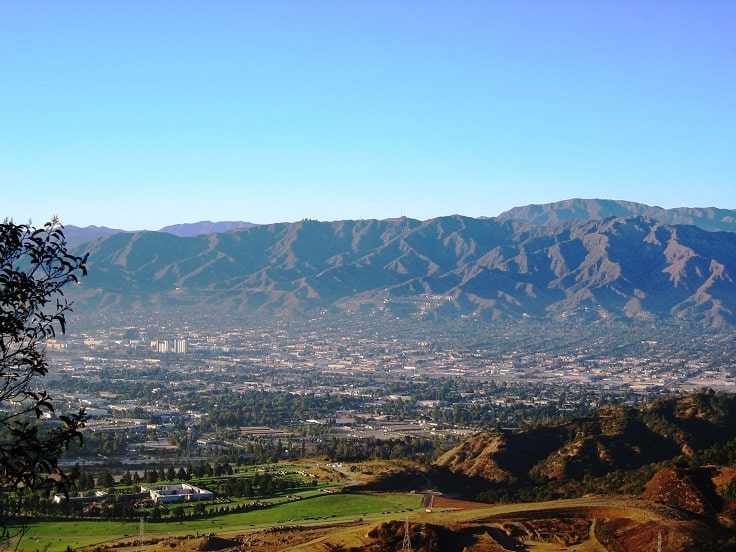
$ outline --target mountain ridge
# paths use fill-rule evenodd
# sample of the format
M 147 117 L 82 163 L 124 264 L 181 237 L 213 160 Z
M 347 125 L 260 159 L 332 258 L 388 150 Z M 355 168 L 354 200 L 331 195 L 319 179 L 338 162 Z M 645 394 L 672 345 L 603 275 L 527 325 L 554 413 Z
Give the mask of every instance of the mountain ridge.
M 82 302 L 97 308 L 128 308 L 184 306 L 266 314 L 307 314 L 328 310 L 437 319 L 470 315 L 492 320 L 515 319 L 524 317 L 557 318 L 580 316 L 652 319 L 663 318 L 695 320 L 707 326 L 730 326 L 736 324 L 736 282 L 736 234 L 729 232 L 704 230 L 696 226 L 668 225 L 646 217 L 568 220 L 549 227 L 516 220 L 478 219 L 456 215 L 421 221 L 407 219 L 281 223 L 182 238 L 167 233 L 147 232 L 116 234 L 99 239 L 82 248 L 90 254 L 90 275 L 84 280 Z
M 207 221 L 201 221 L 194 223 L 184 223 L 166 226 L 155 231 L 174 235 L 180 237 L 193 237 L 199 235 L 213 233 L 221 233 L 236 229 L 247 228 L 257 225 L 253 223 L 241 221 L 221 221 L 217 222 Z M 139 232 L 145 232 L 150 230 L 142 230 L 132 231 L 92 225 L 85 227 L 80 227 L 72 225 L 64 225 L 64 231 L 66 240 L 70 247 L 76 247 L 103 237 L 123 233 L 133 234 Z
M 537 225 L 549 225 L 572 219 L 599 219 L 611 217 L 646 216 L 670 224 L 693 224 L 708 230 L 736 231 L 736 210 L 722 209 L 711 207 L 698 208 L 684 207 L 669 209 L 623 200 L 595 199 L 574 198 L 546 204 L 532 204 L 516 207 L 503 212 L 495 217 L 504 220 L 516 220 Z M 183 223 L 166 226 L 156 231 L 169 233 L 182 237 L 191 237 L 202 234 L 227 232 L 231 230 L 256 226 L 256 224 L 242 221 L 200 221 L 193 223 Z M 117 233 L 132 233 L 137 232 L 97 226 L 82 227 L 67 225 L 65 231 L 68 243 L 74 247 L 101 237 Z
M 239 221 L 221 221 L 217 222 L 207 221 L 200 221 L 195 223 L 183 223 L 166 226 L 158 230 L 158 232 L 166 232 L 181 237 L 191 237 L 203 234 L 228 232 L 227 231 L 255 226 L 254 223 Z
M 518 220 L 542 226 L 553 225 L 563 221 L 576 219 L 595 220 L 616 217 L 644 216 L 671 225 L 694 225 L 709 231 L 727 231 L 736 232 L 736 210 L 722 209 L 714 207 L 681 207 L 668 209 L 624 200 L 594 199 L 575 198 L 546 204 L 532 204 L 513 208 L 502 213 L 497 217 L 503 220 Z

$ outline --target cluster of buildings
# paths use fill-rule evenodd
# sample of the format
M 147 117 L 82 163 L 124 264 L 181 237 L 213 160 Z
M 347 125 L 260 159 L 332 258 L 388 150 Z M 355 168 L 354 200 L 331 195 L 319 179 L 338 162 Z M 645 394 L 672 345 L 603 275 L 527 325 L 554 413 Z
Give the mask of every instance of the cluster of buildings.
M 141 435 L 136 450 L 165 452 L 176 448 L 207 415 L 196 402 L 199 397 L 216 397 L 225 389 L 235 394 L 254 391 L 351 398 L 351 411 L 343 412 L 344 407 L 289 421 L 289 426 L 330 424 L 337 432 L 375 436 L 437 434 L 439 417 L 460 406 L 478 411 L 555 406 L 560 412 L 573 408 L 584 400 L 593 405 L 598 397 L 650 395 L 660 393 L 688 393 L 705 387 L 736 392 L 735 368 L 736 342 L 732 333 L 703 333 L 681 328 L 650 329 L 618 327 L 621 334 L 610 335 L 611 328 L 550 326 L 506 327 L 467 321 L 465 325 L 412 325 L 401 321 L 373 324 L 357 319 L 338 323 L 331 319 L 296 322 L 242 322 L 223 317 L 215 319 L 202 318 L 196 328 L 176 320 L 115 320 L 99 321 L 50 343 L 54 398 L 68 399 L 65 411 L 83 405 L 92 419 L 89 428 L 128 436 Z M 235 429 L 242 439 L 289 438 L 291 431 L 243 422 Z M 193 444 L 212 445 L 213 441 L 199 436 L 190 439 Z M 451 392 L 445 392 L 445 382 L 451 382 Z
M 212 500 L 215 495 L 211 491 L 188 484 L 170 484 L 154 486 L 142 486 L 139 492 L 126 494 L 126 498 L 132 501 L 148 498 L 155 504 L 166 504 L 205 500 Z M 52 503 L 59 504 L 68 501 L 73 504 L 84 505 L 105 502 L 113 498 L 110 494 L 101 490 L 85 495 L 67 497 L 61 494 L 54 494 L 51 498 Z
M 177 338 L 175 339 L 159 339 L 151 342 L 151 349 L 159 354 L 172 353 L 179 355 L 184 355 L 189 353 L 189 342 L 187 338 Z
M 211 500 L 214 496 L 212 492 L 186 483 L 180 484 L 171 484 L 145 487 L 141 487 L 141 492 L 148 493 L 152 501 L 156 504 L 164 504 L 204 500 Z

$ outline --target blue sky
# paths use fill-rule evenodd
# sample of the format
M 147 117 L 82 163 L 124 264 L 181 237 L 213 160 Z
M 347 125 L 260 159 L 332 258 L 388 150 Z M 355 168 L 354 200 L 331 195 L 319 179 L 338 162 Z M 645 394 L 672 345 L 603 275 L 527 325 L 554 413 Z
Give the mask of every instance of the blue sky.
M 57 213 L 65 224 L 149 230 L 180 222 L 242 220 L 260 223 L 313 219 L 330 220 L 407 216 L 421 220 L 455 213 L 471 216 L 493 216 L 514 206 L 580 197 L 623 199 L 665 207 L 698 206 L 736 207 L 736 2 L 728 1 L 387 1 L 68 1 L 3 1 L 0 10 L 0 217 L 40 223 Z

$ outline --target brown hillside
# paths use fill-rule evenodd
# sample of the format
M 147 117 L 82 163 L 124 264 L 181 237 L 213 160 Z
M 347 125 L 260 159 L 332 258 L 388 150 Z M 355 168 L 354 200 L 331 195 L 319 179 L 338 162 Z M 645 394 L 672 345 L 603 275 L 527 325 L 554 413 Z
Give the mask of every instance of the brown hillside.
M 436 464 L 458 474 L 481 477 L 492 482 L 541 477 L 555 481 L 581 480 L 585 477 L 599 477 L 620 470 L 634 470 L 646 465 L 670 460 L 682 454 L 691 455 L 714 445 L 736 438 L 736 396 L 709 392 L 676 399 L 664 399 L 640 408 L 622 407 L 607 407 L 590 416 L 577 418 L 549 426 L 536 427 L 517 432 L 496 433 L 488 432 L 477 434 L 446 453 L 437 460 Z
M 667 551 L 700 552 L 703 544 L 716 538 L 716 534 L 704 523 L 685 519 L 669 508 L 656 508 L 643 500 L 597 497 L 530 504 L 489 505 L 451 501 L 438 497 L 432 512 L 414 511 L 398 519 L 388 516 L 327 524 L 278 526 L 269 528 L 253 528 L 230 532 L 226 535 L 196 537 L 192 535 L 179 537 L 149 535 L 143 544 L 129 538 L 124 542 L 108 542 L 82 549 L 86 552 L 133 552 L 140 550 L 155 552 L 178 550 L 185 552 L 214 551 L 238 551 L 281 552 L 285 550 L 308 552 L 313 551 L 376 552 L 401 550 L 407 530 L 412 550 L 419 552 L 496 552 L 516 550 L 599 552 L 605 550 L 621 552 L 655 550 L 660 533 Z
M 647 484 L 642 498 L 663 504 L 701 516 L 712 513 L 712 509 L 701 492 L 684 470 L 668 467 L 659 470 Z

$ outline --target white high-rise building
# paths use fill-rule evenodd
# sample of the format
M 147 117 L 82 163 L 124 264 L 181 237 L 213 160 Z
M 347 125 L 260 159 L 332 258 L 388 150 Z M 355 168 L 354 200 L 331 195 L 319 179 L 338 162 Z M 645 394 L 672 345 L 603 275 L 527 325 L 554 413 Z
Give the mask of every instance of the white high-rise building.
M 178 354 L 188 354 L 188 340 L 185 338 L 174 339 L 173 346 L 173 351 Z

